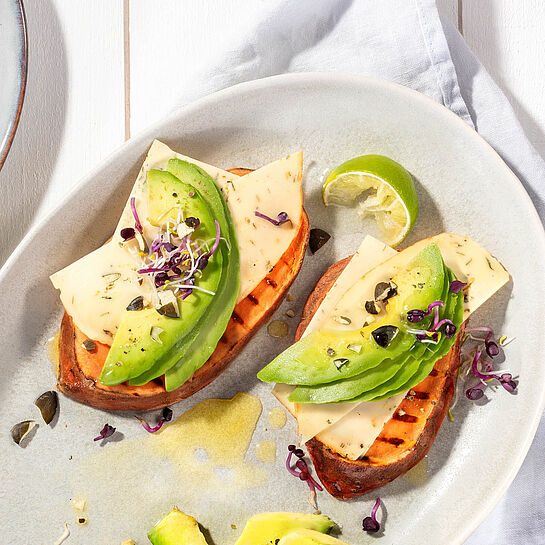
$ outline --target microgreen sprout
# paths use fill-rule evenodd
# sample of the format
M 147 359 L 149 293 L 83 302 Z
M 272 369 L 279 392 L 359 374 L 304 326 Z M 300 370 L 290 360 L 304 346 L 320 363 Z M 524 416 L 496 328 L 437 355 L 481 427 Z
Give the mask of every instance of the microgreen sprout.
M 449 288 L 450 292 L 456 294 L 457 294 L 467 286 L 469 284 L 459 281 L 460 280 L 455 280 L 450 283 Z
M 447 338 L 451 338 L 455 336 L 457 329 L 454 323 L 449 319 L 445 318 L 440 321 L 440 308 L 445 306 L 444 302 L 439 300 L 429 304 L 427 311 L 416 309 L 409 310 L 407 313 L 407 320 L 411 323 L 417 323 L 423 320 L 427 316 L 433 313 L 434 315 L 433 325 L 427 330 L 411 329 L 407 329 L 408 332 L 416 335 L 417 340 L 427 343 L 437 344 L 441 337 L 440 329 L 444 326 L 444 333 Z
M 155 427 L 151 427 L 144 419 L 136 415 L 135 417 L 142 425 L 146 431 L 150 433 L 154 433 L 158 431 L 162 427 L 165 422 L 171 421 L 173 414 L 172 410 L 168 407 L 165 407 L 162 412 L 161 418 L 160 418 Z
M 380 524 L 376 518 L 376 514 L 381 504 L 381 500 L 378 496 L 377 498 L 371 512 L 370 516 L 364 518 L 362 524 L 363 530 L 369 533 L 377 533 L 380 529 Z
M 277 216 L 276 218 L 272 218 L 258 211 L 254 211 L 255 217 L 256 216 L 266 220 L 276 226 L 279 226 L 289 221 L 291 221 L 287 213 L 285 212 L 280 212 Z
M 136 210 L 135 197 L 131 197 L 130 202 L 131 208 L 135 221 L 135 229 L 141 234 L 143 233 L 143 229 L 138 215 Z
M 466 390 L 466 397 L 471 400 L 478 400 L 484 396 L 483 387 L 486 383 L 493 379 L 497 380 L 506 391 L 513 393 L 517 387 L 517 383 L 514 381 L 511 373 L 505 372 L 500 375 L 493 372 L 493 367 L 491 363 L 486 361 L 481 360 L 483 349 L 481 348 L 476 350 L 471 366 L 471 370 L 474 376 L 479 379 L 480 382 L 476 385 Z M 479 367 L 479 363 L 483 363 L 487 370 L 486 372 L 481 371 Z M 481 331 L 486 328 L 472 328 Z M 491 335 L 486 337 L 489 339 Z M 485 341 L 485 343 L 489 342 L 491 341 Z
M 288 445 L 288 454 L 285 465 L 287 470 L 293 475 L 306 482 L 309 487 L 312 495 L 316 490 L 323 491 L 323 489 L 317 481 L 310 475 L 310 471 L 307 464 L 303 458 L 304 454 L 303 450 L 295 447 L 293 444 Z M 298 458 L 295 464 L 295 468 L 292 467 L 291 463 L 293 455 Z
M 99 435 L 92 440 L 96 441 L 99 441 L 108 438 L 114 434 L 116 430 L 116 428 L 106 423 L 102 430 L 101 430 Z

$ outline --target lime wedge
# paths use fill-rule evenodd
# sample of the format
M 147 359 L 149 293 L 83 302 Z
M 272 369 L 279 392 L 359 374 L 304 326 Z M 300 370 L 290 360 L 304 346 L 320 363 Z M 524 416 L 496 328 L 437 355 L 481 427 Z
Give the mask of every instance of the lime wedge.
M 394 247 L 403 241 L 412 228 L 418 215 L 419 206 L 415 185 L 410 173 L 401 165 L 388 157 L 377 155 L 363 155 L 347 161 L 336 168 L 330 173 L 324 183 L 322 193 L 323 201 L 326 206 L 332 205 L 356 207 L 362 218 L 374 216 L 386 243 Z

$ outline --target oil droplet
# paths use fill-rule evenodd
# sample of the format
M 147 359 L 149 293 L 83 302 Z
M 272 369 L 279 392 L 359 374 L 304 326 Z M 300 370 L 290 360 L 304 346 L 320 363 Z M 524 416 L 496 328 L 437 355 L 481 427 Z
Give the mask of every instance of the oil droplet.
M 214 521 L 218 528 L 229 528 L 224 521 L 245 519 L 245 506 L 254 493 L 252 489 L 263 486 L 269 479 L 270 466 L 244 460 L 263 408 L 260 401 L 256 396 L 241 392 L 231 399 L 210 399 L 202 401 L 154 434 L 147 434 L 135 423 L 122 442 L 109 442 L 108 448 L 97 448 L 74 464 L 69 478 L 73 497 L 86 497 L 88 508 L 85 515 L 91 523 L 101 525 L 101 538 L 106 543 L 119 543 L 124 537 L 118 534 L 122 530 L 138 543 L 144 543 L 148 525 L 135 525 L 134 520 L 143 521 L 148 520 L 152 511 L 158 518 L 167 506 L 182 502 L 186 512 L 198 513 L 201 520 Z M 121 528 L 99 522 L 110 520 L 113 508 L 121 520 L 133 521 L 129 527 Z M 130 501 L 135 497 L 147 498 L 145 502 Z
M 47 356 L 53 367 L 53 370 L 55 374 L 55 377 L 57 377 L 59 373 L 59 350 L 60 330 L 57 330 L 54 335 L 47 340 L 46 344 L 46 348 Z
M 287 417 L 286 413 L 283 408 L 279 407 L 275 407 L 270 410 L 267 416 L 268 421 L 269 425 L 272 429 L 282 429 L 285 425 L 287 421 Z
M 274 320 L 269 323 L 267 330 L 270 336 L 277 338 L 281 338 L 286 336 L 289 332 L 289 328 L 288 324 L 284 321 L 280 320 Z
M 259 442 L 256 446 L 256 456 L 258 460 L 264 463 L 270 464 L 274 464 L 276 461 L 276 441 L 272 440 L 266 440 Z
M 428 460 L 425 456 L 419 463 L 412 468 L 406 473 L 406 477 L 411 484 L 415 486 L 419 486 L 425 484 L 429 478 L 428 473 Z
M 247 393 L 239 393 L 230 400 L 212 399 L 203 401 L 179 417 L 176 421 L 165 427 L 153 439 L 150 445 L 156 454 L 167 458 L 184 478 L 191 480 L 192 485 L 202 489 L 204 483 L 209 487 L 219 488 L 225 485 L 224 473 L 228 470 L 230 476 L 229 483 L 245 488 L 260 484 L 261 477 L 255 471 L 244 459 L 262 410 L 261 401 L 256 397 Z M 195 453 L 202 450 L 206 451 L 206 458 L 196 462 Z

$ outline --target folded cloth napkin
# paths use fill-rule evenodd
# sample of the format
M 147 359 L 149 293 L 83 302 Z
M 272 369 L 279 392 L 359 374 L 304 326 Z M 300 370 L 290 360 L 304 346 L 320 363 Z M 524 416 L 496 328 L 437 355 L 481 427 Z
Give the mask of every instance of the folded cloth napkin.
M 239 82 L 286 72 L 317 71 L 341 71 L 387 79 L 422 92 L 448 107 L 473 127 L 493 146 L 519 178 L 532 198 L 541 218 L 545 224 L 545 164 L 526 138 L 507 99 L 473 55 L 456 29 L 448 21 L 440 19 L 434 0 L 337 0 L 273 0 L 252 3 L 236 0 L 228 4 L 216 3 L 213 15 L 204 6 L 190 11 L 204 22 L 222 30 L 217 41 L 196 34 L 193 38 L 202 42 L 204 54 L 188 79 L 192 84 L 177 97 L 177 106 Z M 536 545 L 545 543 L 545 450 L 545 418 L 525 462 L 510 488 L 496 508 L 468 541 L 466 545 Z M 221 21 L 238 21 L 235 27 Z M 194 28 L 202 28 L 197 21 Z

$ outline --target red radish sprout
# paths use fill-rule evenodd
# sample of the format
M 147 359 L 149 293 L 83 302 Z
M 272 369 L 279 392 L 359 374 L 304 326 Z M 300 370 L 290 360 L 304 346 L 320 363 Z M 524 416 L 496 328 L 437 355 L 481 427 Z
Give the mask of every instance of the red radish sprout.
M 110 426 L 107 422 L 101 431 L 99 435 L 92 440 L 97 441 L 99 441 L 107 438 L 113 435 L 117 428 Z
M 131 197 L 130 202 L 131 208 L 135 221 L 135 228 L 141 233 L 139 234 L 143 234 L 143 229 L 136 210 L 135 201 L 135 197 Z
M 315 492 L 315 490 L 324 491 L 320 484 L 312 478 L 307 464 L 303 458 L 304 457 L 304 453 L 302 449 L 297 449 L 295 445 L 288 445 L 288 450 L 289 452 L 285 464 L 288 471 L 293 475 L 306 482 L 310 489 L 311 493 Z M 295 467 L 300 470 L 298 471 L 291 466 L 291 461 L 294 454 L 298 459 L 295 465 Z
M 370 533 L 377 533 L 380 529 L 380 524 L 376 518 L 376 514 L 381 503 L 381 500 L 378 496 L 371 512 L 371 515 L 363 519 L 363 529 Z
M 168 406 L 163 409 L 162 415 L 160 419 L 155 427 L 151 427 L 144 419 L 136 415 L 135 414 L 135 418 L 141 423 L 145 430 L 150 433 L 154 433 L 158 431 L 162 427 L 165 422 L 171 421 L 173 415 L 172 411 Z
M 272 218 L 258 211 L 254 211 L 255 217 L 256 216 L 266 220 L 276 226 L 279 226 L 289 221 L 291 221 L 287 213 L 285 212 L 280 212 L 275 219 Z

